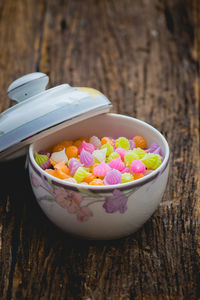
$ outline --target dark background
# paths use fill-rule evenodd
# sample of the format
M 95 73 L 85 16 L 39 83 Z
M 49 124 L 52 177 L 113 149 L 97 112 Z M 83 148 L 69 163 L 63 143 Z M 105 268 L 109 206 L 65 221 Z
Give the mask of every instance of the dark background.
M 137 232 L 128 237 L 115 241 L 100 242 L 79 240 L 66 235 L 49 222 L 35 202 L 24 167 L 24 158 L 1 164 L 0 169 L 1 178 L 0 219 L 0 299 L 82 299 L 86 300 L 101 299 L 109 300 L 134 299 L 177 299 L 199 299 L 199 256 L 200 252 L 199 219 L 200 209 L 198 177 L 199 173 L 199 110 L 200 16 L 200 1 L 196 0 L 185 1 L 177 0 L 162 1 L 156 0 L 77 0 L 73 1 L 17 0 L 0 0 L 0 112 L 12 105 L 6 93 L 9 84 L 18 77 L 31 72 L 40 71 L 50 75 L 50 87 L 65 82 L 75 86 L 88 86 L 100 90 L 111 100 L 114 112 L 136 117 L 149 123 L 163 133 L 169 143 L 171 151 L 169 182 L 160 206 L 150 220 Z

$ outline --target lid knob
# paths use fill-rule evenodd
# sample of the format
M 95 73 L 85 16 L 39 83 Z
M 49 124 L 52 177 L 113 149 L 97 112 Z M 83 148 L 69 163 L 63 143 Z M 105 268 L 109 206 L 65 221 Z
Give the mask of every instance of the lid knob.
M 21 102 L 27 99 L 44 91 L 49 81 L 49 77 L 45 74 L 40 72 L 34 72 L 21 77 L 11 83 L 8 88 L 8 94 L 9 98 L 18 102 Z

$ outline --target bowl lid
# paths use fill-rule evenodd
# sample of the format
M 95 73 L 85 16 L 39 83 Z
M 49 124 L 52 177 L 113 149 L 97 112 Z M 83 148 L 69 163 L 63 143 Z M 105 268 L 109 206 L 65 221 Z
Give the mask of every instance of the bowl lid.
M 83 87 L 72 87 L 68 84 L 64 84 L 45 90 L 49 80 L 49 78 L 46 74 L 38 72 L 28 74 L 14 81 L 8 88 L 8 97 L 18 102 L 18 103 L 0 114 L 0 160 L 6 160 L 15 157 L 20 156 L 28 145 L 44 136 L 57 131 L 60 129 L 94 116 L 104 113 L 109 112 L 112 105 L 110 101 L 101 93 L 95 89 Z

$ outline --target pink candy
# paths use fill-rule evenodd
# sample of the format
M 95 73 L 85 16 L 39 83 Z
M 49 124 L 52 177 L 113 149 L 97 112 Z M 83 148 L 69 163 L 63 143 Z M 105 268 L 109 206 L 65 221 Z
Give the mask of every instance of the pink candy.
M 121 172 L 121 174 L 128 173 L 130 173 L 130 169 L 127 167 L 125 167 Z
M 116 169 L 120 171 L 122 171 L 125 167 L 125 165 L 122 161 L 120 157 L 119 157 L 115 159 L 113 159 L 110 161 L 109 166 L 114 169 Z
M 130 167 L 133 173 L 144 173 L 146 170 L 145 164 L 141 161 L 139 160 L 136 160 L 132 161 L 132 162 Z
M 101 162 L 100 164 L 93 169 L 93 173 L 95 176 L 102 177 L 106 176 L 106 175 L 111 169 L 108 164 L 104 163 L 106 162 Z
M 84 166 L 89 167 L 93 165 L 94 163 L 94 159 L 91 153 L 87 151 L 83 148 L 80 155 L 80 161 Z
M 117 152 L 120 156 L 123 161 L 124 161 L 124 157 L 127 152 L 125 149 L 121 148 L 116 148 L 115 152 Z
M 82 150 L 83 149 L 90 153 L 92 153 L 95 149 L 96 151 L 96 148 L 93 144 L 85 142 L 84 140 L 81 145 L 78 149 L 78 153 L 80 154 Z

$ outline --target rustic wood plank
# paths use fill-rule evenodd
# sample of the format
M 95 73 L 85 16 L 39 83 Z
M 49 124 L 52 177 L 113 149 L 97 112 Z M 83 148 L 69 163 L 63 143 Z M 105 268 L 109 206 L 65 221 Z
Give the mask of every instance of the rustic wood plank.
M 99 89 L 109 97 L 113 104 L 113 111 L 139 118 L 152 124 L 166 136 L 171 148 L 170 172 L 169 183 L 161 204 L 151 219 L 136 233 L 128 237 L 116 241 L 104 242 L 78 240 L 67 236 L 52 225 L 37 206 L 24 170 L 24 158 L 1 165 L 2 182 L 0 208 L 0 299 L 112 299 L 198 299 L 200 294 L 198 283 L 200 279 L 199 266 L 200 243 L 199 238 L 199 220 L 200 210 L 197 163 L 199 158 L 199 101 L 200 25 L 200 4 L 198 0 L 142 1 L 121 0 L 109 1 L 79 1 L 42 1 L 8 0 L 0 2 L 0 80 L 1 112 L 11 105 L 5 92 L 10 82 L 21 75 L 35 71 L 45 72 L 49 75 L 51 86 L 65 82 L 75 86 L 89 86 Z M 7 182 L 12 182 L 8 187 Z

